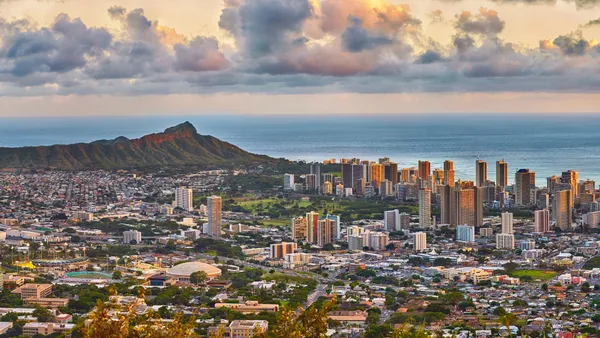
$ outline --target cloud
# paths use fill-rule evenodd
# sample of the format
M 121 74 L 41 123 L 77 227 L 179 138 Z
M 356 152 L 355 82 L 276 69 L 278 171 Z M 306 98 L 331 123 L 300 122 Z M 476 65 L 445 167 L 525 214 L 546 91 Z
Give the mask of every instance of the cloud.
M 464 11 L 456 14 L 447 44 L 438 42 L 427 35 L 420 18 L 415 17 L 408 6 L 381 0 L 226 0 L 218 23 L 232 45 L 224 47 L 216 37 L 186 35 L 178 32 L 176 27 L 167 27 L 141 9 L 129 9 L 118 6 L 109 7 L 106 15 L 121 27 L 115 30 L 88 26 L 81 20 L 61 13 L 48 27 L 29 20 L 0 20 L 0 95 L 80 95 L 97 94 L 132 95 L 187 93 L 258 92 L 285 94 L 313 93 L 486 92 L 509 91 L 563 91 L 594 92 L 600 90 L 599 47 L 580 32 L 555 36 L 540 42 L 539 47 L 529 48 L 504 39 L 505 22 L 495 10 L 483 8 L 476 12 Z M 435 11 L 432 15 L 439 19 L 452 14 Z
M 505 5 L 515 5 L 519 4 L 532 5 L 547 5 L 554 6 L 559 2 L 556 0 L 489 0 L 495 3 Z M 577 9 L 582 10 L 588 9 L 592 9 L 596 7 L 600 4 L 600 0 L 562 0 L 575 5 Z M 462 2 L 465 0 L 436 0 L 441 2 L 456 3 Z
M 457 17 L 457 22 L 456 27 L 461 31 L 468 34 L 470 33 L 483 35 L 491 37 L 495 37 L 504 30 L 505 22 L 500 19 L 497 12 L 494 10 L 489 10 L 481 7 L 479 13 L 473 14 L 468 11 L 464 11 L 459 15 Z
M 369 49 L 372 49 L 378 46 L 393 44 L 394 40 L 387 36 L 370 32 L 363 27 L 363 24 L 361 19 L 354 17 L 349 17 L 350 25 L 343 33 L 342 36 L 343 45 L 345 49 L 351 52 L 358 52 Z

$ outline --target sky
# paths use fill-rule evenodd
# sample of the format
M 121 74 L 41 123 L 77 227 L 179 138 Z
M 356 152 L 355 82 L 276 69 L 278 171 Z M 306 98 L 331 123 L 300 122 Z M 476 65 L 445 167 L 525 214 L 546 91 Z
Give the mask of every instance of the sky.
M 335 114 L 468 113 L 537 113 L 600 112 L 600 0 L 219 0 L 0 0 L 0 116 L 54 116 L 230 113 L 241 114 Z

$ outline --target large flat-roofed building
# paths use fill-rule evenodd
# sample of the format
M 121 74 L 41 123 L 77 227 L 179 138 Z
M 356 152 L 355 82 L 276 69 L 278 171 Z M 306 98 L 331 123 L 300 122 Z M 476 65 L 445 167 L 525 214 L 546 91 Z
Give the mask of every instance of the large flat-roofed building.
M 24 285 L 12 291 L 13 294 L 19 294 L 22 299 L 33 298 L 44 298 L 52 293 L 52 284 L 24 284 Z
M 42 307 L 48 308 L 57 309 L 58 307 L 65 306 L 68 304 L 69 299 L 65 298 L 27 298 L 25 299 L 24 300 L 24 304 L 29 305 L 38 305 Z
M 221 308 L 226 308 L 235 311 L 243 313 L 249 313 L 272 312 L 277 312 L 279 309 L 279 305 L 275 304 L 261 304 L 256 301 L 247 301 L 244 303 L 216 303 L 215 306 L 216 309 Z
M 0 322 L 0 335 L 2 335 L 6 334 L 9 329 L 13 327 L 13 323 L 11 322 Z
M 229 329 L 229 338 L 249 338 L 254 337 L 258 333 L 266 333 L 268 330 L 268 322 L 265 320 L 235 320 L 230 323 Z
M 71 331 L 75 328 L 75 324 L 57 323 L 42 323 L 35 322 L 31 323 L 26 323 L 23 327 L 22 331 L 24 336 L 28 337 L 32 337 L 38 335 L 44 336 L 54 334 L 56 333 L 61 334 L 66 334 L 65 337 L 71 337 Z

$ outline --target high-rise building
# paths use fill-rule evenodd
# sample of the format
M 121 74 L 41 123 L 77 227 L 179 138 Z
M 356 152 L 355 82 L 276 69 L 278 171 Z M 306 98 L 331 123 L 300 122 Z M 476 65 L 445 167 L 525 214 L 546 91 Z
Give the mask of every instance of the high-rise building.
M 456 204 L 455 199 L 456 195 L 453 187 L 448 185 L 444 185 L 441 189 L 440 194 L 440 206 L 441 220 L 441 224 L 455 224 L 456 214 Z
M 534 220 L 535 224 L 534 231 L 537 233 L 545 233 L 550 231 L 550 213 L 548 209 L 544 209 L 542 210 L 537 210 L 535 211 Z
M 474 226 L 482 226 L 483 224 L 483 215 L 484 195 L 485 187 L 474 187 L 474 218 L 475 222 Z
M 513 225 L 513 214 L 508 212 L 505 212 L 501 214 L 502 232 L 502 234 L 514 234 Z
M 508 185 L 508 163 L 504 162 L 504 160 L 501 160 L 496 162 L 496 186 L 504 190 Z
M 344 187 L 348 188 L 353 187 L 353 177 L 352 164 L 348 163 L 342 163 L 341 165 L 342 179 Z
M 432 223 L 431 214 L 431 190 L 428 188 L 419 190 L 419 218 L 420 228 L 426 228 L 431 227 Z
M 502 249 L 513 250 L 514 248 L 514 242 L 515 244 L 514 235 L 512 234 L 507 234 L 503 233 L 501 234 L 497 234 L 496 237 L 496 248 L 498 249 Z
M 532 190 L 535 186 L 535 172 L 532 172 L 528 169 L 520 169 L 516 172 L 515 179 L 515 199 L 516 205 L 521 206 L 525 206 L 535 204 L 534 195 L 532 195 Z
M 474 242 L 475 240 L 475 228 L 474 226 L 464 225 L 458 225 L 456 229 L 456 240 L 460 242 Z
M 600 225 L 600 212 L 598 211 L 592 211 L 594 212 L 589 212 L 583 215 L 583 224 L 592 228 L 598 228 Z
M 562 183 L 567 184 L 571 187 L 573 203 L 574 203 L 576 198 L 579 197 L 579 186 L 578 171 L 569 170 L 568 171 L 562 172 L 562 174 L 561 179 Z
M 286 256 L 285 255 L 294 253 L 297 248 L 297 244 L 292 242 L 284 242 L 280 243 L 272 244 L 270 246 L 270 253 L 269 258 L 274 259 L 282 259 Z
M 321 247 L 325 246 L 326 244 L 333 243 L 335 238 L 336 224 L 335 220 L 330 219 L 326 218 L 324 219 L 318 220 L 317 234 L 316 243 L 313 243 Z
M 447 160 L 444 163 L 444 181 L 443 183 L 444 185 L 453 187 L 455 184 L 455 179 L 454 162 Z
M 211 196 L 207 198 L 208 220 L 208 227 L 210 236 L 217 238 L 221 238 L 222 210 L 222 201 L 221 197 L 217 196 Z
M 366 183 L 364 178 L 359 178 L 361 179 L 357 179 L 355 183 L 354 190 L 355 194 L 359 196 L 365 196 L 366 194 Z
M 444 178 L 445 176 L 445 172 L 442 170 L 438 168 L 435 168 L 432 175 L 433 181 L 437 184 L 443 184 L 445 180 Z
M 128 244 L 132 244 L 130 243 L 136 244 L 140 244 L 142 241 L 142 234 L 140 231 L 134 230 L 130 230 L 128 231 L 124 231 L 123 234 L 123 243 Z
M 552 194 L 556 191 L 557 187 L 561 184 L 561 177 L 554 175 L 556 176 L 547 177 L 547 188 L 550 194 Z
M 322 190 L 322 194 L 327 195 L 331 195 L 333 191 L 333 187 L 331 182 L 327 181 L 323 182 Z
M 444 171 L 446 172 L 450 171 L 454 171 L 454 162 L 449 160 L 445 160 L 447 161 L 444 161 Z
M 400 229 L 398 230 L 406 230 L 410 228 L 410 223 L 411 219 L 409 214 L 405 213 L 402 213 L 399 215 L 400 221 L 399 220 L 400 225 Z
M 181 187 L 176 189 L 175 198 L 175 206 L 176 208 L 180 208 L 188 212 L 193 211 L 193 190 L 189 188 L 185 188 Z
M 383 164 L 373 163 L 368 166 L 370 177 L 368 181 L 374 186 L 379 187 L 380 183 L 384 180 L 385 171 L 385 167 Z
M 588 179 L 587 180 L 581 181 L 579 182 L 578 187 L 579 185 L 578 192 L 579 194 L 586 193 L 594 193 L 595 191 L 595 181 Z
M 292 240 L 297 241 L 307 241 L 308 230 L 307 227 L 307 219 L 303 217 L 298 217 L 296 218 L 292 218 Z
M 366 166 L 362 164 L 355 164 L 353 165 L 352 166 L 352 176 L 353 178 L 352 185 L 348 186 L 353 188 L 355 192 L 359 190 L 359 180 L 362 180 L 362 184 L 366 186 L 366 172 L 365 168 Z
M 386 230 L 391 231 L 399 231 L 401 230 L 399 209 L 394 210 L 385 211 L 384 214 L 384 226 Z
M 418 177 L 422 179 L 425 179 L 431 175 L 430 162 L 428 161 L 419 161 L 418 164 Z
M 353 251 L 358 251 L 362 250 L 365 246 L 363 236 L 361 235 L 350 235 L 347 237 L 348 241 L 348 250 Z
M 293 190 L 295 182 L 294 181 L 294 174 L 286 174 L 288 173 L 284 174 L 284 190 Z
M 570 229 L 572 225 L 573 203 L 572 194 L 572 190 L 569 189 L 565 190 L 559 190 L 554 193 L 553 206 L 553 211 L 555 226 L 563 230 Z
M 389 162 L 388 160 L 385 165 L 385 174 L 384 178 L 392 182 L 392 185 L 395 186 L 399 181 L 398 168 L 398 164 L 394 162 Z
M 317 181 L 317 176 L 314 174 L 307 174 L 306 176 L 305 174 L 306 190 L 311 191 L 316 191 L 318 190 Z
M 322 183 L 321 180 L 321 164 L 317 162 L 313 163 L 312 163 L 310 167 L 310 174 L 316 175 L 315 176 L 315 185 L 318 190 L 320 188 Z
M 380 196 L 383 197 L 389 197 L 394 195 L 393 187 L 392 182 L 386 179 L 385 179 L 380 183 L 379 192 Z
M 311 243 L 315 243 L 317 242 L 318 232 L 318 228 L 319 214 L 315 212 L 310 212 L 306 214 L 307 232 L 307 241 Z
M 336 223 L 335 224 L 334 239 L 338 239 L 337 240 L 341 239 L 341 227 L 340 216 L 327 214 L 326 217 L 327 219 L 331 220 Z
M 369 232 L 368 235 L 368 246 L 374 250 L 377 251 L 381 251 L 385 250 L 389 243 L 389 235 L 385 233 L 379 232 Z
M 330 173 L 325 173 L 327 174 L 323 174 L 323 182 L 328 182 L 332 183 L 332 186 L 335 182 L 335 177 L 334 175 Z
M 481 160 L 477 160 L 476 163 L 476 186 L 480 187 L 484 185 L 484 184 L 487 180 L 487 162 L 485 162 Z
M 422 251 L 427 249 L 427 234 L 424 232 L 416 232 L 418 233 L 414 233 L 413 242 L 413 247 L 415 251 Z
M 456 197 L 455 198 L 457 210 L 456 215 L 456 223 L 450 223 L 453 224 L 460 224 L 474 226 L 475 224 L 475 190 L 472 188 L 468 188 L 464 189 L 458 186 L 455 192 Z

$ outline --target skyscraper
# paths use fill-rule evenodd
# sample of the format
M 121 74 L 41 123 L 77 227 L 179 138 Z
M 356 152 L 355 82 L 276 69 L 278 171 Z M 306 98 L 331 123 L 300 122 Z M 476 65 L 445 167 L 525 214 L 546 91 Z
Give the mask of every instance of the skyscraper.
M 455 213 L 456 213 L 455 208 L 455 195 L 454 188 L 448 185 L 444 185 L 441 189 L 440 195 L 440 202 L 441 224 L 454 224 L 453 220 L 456 218 Z
M 535 224 L 534 231 L 537 233 L 545 233 L 550 231 L 550 213 L 548 209 L 545 209 L 541 210 L 536 210 L 535 213 L 535 218 L 534 216 Z
M 418 164 L 418 177 L 422 179 L 425 179 L 429 177 L 431 173 L 430 166 L 430 162 L 428 161 L 419 161 Z
M 335 237 L 336 226 L 336 222 L 332 219 L 325 218 L 325 219 L 318 220 L 317 225 L 317 232 L 316 244 L 321 247 L 334 241 Z
M 500 187 L 503 191 L 508 185 L 508 163 L 504 162 L 504 160 L 501 160 L 496 162 L 496 186 Z
M 333 191 L 333 187 L 331 182 L 327 181 L 326 181 L 324 182 L 323 183 L 322 188 L 321 190 L 322 194 L 327 195 L 331 195 Z
M 454 162 L 449 160 L 445 160 L 447 161 L 444 161 L 444 170 L 445 172 L 449 171 L 453 171 L 454 169 Z
M 515 179 L 515 201 L 518 206 L 525 206 L 530 205 L 535 203 L 535 195 L 532 196 L 532 190 L 535 186 L 535 172 L 532 172 L 528 169 L 520 169 L 516 172 Z
M 327 214 L 326 217 L 327 219 L 332 220 L 335 224 L 334 238 L 338 240 L 341 239 L 341 227 L 340 216 Z
M 571 229 L 572 223 L 572 215 L 573 203 L 572 192 L 569 188 L 569 190 L 559 190 L 554 193 L 553 207 L 553 211 L 555 223 L 555 226 L 563 230 Z
M 352 187 L 356 193 L 357 189 L 358 191 L 358 186 L 359 182 L 358 181 L 362 179 L 363 186 L 366 182 L 366 174 L 365 165 L 361 164 L 355 164 L 353 165 L 352 166 L 352 184 L 346 187 Z M 345 182 L 344 185 L 346 186 Z
M 385 211 L 384 214 L 384 226 L 387 231 L 397 231 L 401 230 L 400 221 L 400 216 L 399 211 L 400 210 L 396 209 L 395 210 Z
M 427 228 L 431 227 L 432 223 L 431 214 L 431 191 L 428 187 L 423 189 L 419 190 L 419 224 L 421 228 Z
M 306 186 L 306 190 L 311 191 L 317 191 L 317 179 L 315 174 L 309 174 L 305 175 Z
M 317 162 L 313 163 L 312 163 L 310 167 L 310 173 L 314 175 L 315 175 L 315 185 L 317 189 L 320 189 L 321 185 L 321 164 Z
M 571 187 L 573 203 L 575 200 L 579 195 L 579 186 L 578 171 L 568 170 L 568 171 L 562 172 L 562 174 L 561 179 L 562 183 L 567 184 Z
M 318 235 L 318 228 L 319 214 L 315 212 L 310 212 L 306 214 L 307 234 L 307 240 L 308 242 L 316 244 Z
M 418 233 L 414 233 L 413 242 L 413 247 L 415 251 L 422 251 L 426 249 L 427 249 L 427 234 L 424 232 L 416 232 Z
M 370 176 L 370 181 L 373 186 L 378 187 L 380 186 L 380 184 L 384 179 L 384 165 L 382 164 L 373 163 L 369 166 Z
M 217 196 L 211 196 L 207 198 L 208 220 L 208 227 L 210 236 L 214 238 L 221 238 L 222 206 L 222 201 L 221 197 Z
M 556 191 L 557 187 L 561 184 L 561 177 L 554 175 L 556 176 L 547 177 L 547 187 L 550 194 L 552 194 Z
M 475 183 L 477 187 L 480 187 L 484 185 L 484 184 L 487 180 L 487 162 L 485 162 L 481 160 L 477 160 L 476 163 L 476 179 Z
M 475 226 L 475 190 L 472 188 L 468 188 L 464 189 L 460 187 L 455 187 L 457 188 L 455 192 L 456 197 L 457 217 L 455 224 Z
M 175 206 L 176 208 L 180 208 L 188 212 L 193 211 L 193 189 L 181 187 L 176 189 L 175 198 Z
M 344 187 L 348 188 L 353 187 L 353 181 L 352 164 L 348 163 L 341 164 L 342 179 Z
M 501 214 L 502 232 L 502 234 L 512 234 L 514 233 L 513 228 L 513 214 L 508 212 L 505 212 Z
M 388 161 L 385 165 L 385 176 L 384 178 L 392 182 L 392 185 L 395 186 L 399 181 L 398 168 L 398 164 L 394 162 L 390 162 Z

